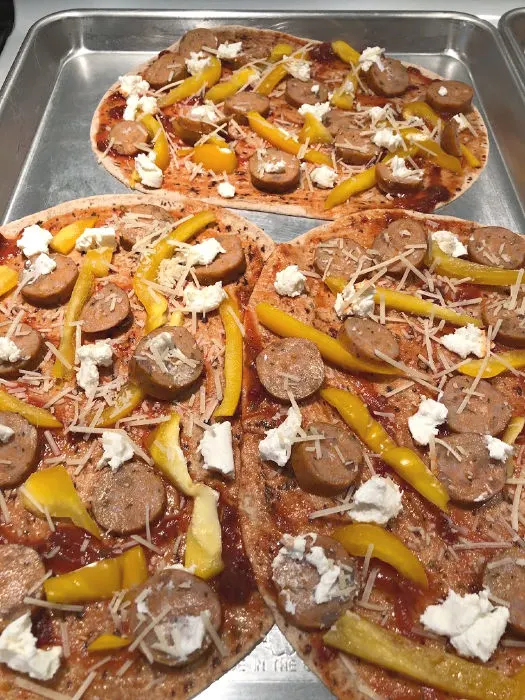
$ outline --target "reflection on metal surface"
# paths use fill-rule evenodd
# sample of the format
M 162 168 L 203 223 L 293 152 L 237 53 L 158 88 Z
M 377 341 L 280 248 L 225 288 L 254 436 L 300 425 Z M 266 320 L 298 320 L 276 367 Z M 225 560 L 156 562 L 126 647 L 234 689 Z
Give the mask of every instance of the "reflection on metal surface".
M 525 86 L 525 8 L 521 7 L 509 11 L 500 18 L 498 25 L 506 45 L 511 55 L 519 75 L 521 81 Z

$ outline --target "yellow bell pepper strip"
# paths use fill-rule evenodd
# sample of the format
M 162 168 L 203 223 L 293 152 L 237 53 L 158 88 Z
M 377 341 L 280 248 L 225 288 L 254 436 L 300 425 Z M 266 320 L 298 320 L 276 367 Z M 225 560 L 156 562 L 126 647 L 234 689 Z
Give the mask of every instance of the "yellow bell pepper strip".
M 15 288 L 18 283 L 18 272 L 14 269 L 5 265 L 0 265 L 0 297 L 6 294 L 14 288 Z
M 251 67 L 245 67 L 233 73 L 229 80 L 215 84 L 205 95 L 205 99 L 215 103 L 223 102 L 227 98 L 235 94 L 248 83 L 258 74 L 255 68 Z
M 282 54 L 279 59 L 279 63 L 256 85 L 255 90 L 257 93 L 268 96 L 275 88 L 288 74 L 288 72 L 285 56 L 291 56 L 297 59 L 303 59 L 305 54 L 301 49 L 294 52 L 290 45 L 291 50 L 288 54 L 288 45 L 282 44 L 277 46 L 270 56 L 270 60 L 273 53 L 275 57 L 280 53 Z
M 296 319 L 292 316 L 265 302 L 256 305 L 256 314 L 260 323 L 274 333 L 282 337 L 304 338 L 313 342 L 318 348 L 323 358 L 341 368 L 352 371 L 391 375 L 399 374 L 398 370 L 385 363 L 361 360 L 350 353 L 336 340 L 330 336 Z
M 293 50 L 293 46 L 287 43 L 279 43 L 272 48 L 269 58 L 269 62 L 274 63 L 281 60 L 286 56 L 292 55 Z
M 97 652 L 117 650 L 128 646 L 132 640 L 130 637 L 122 637 L 112 634 L 102 634 L 89 644 L 87 648 L 88 652 Z
M 148 568 L 146 558 L 142 546 L 136 546 L 124 552 L 116 558 L 120 565 L 122 578 L 121 583 L 121 589 L 129 590 L 145 582 L 148 577 Z
M 174 327 L 181 327 L 184 323 L 184 314 L 180 311 L 174 311 L 170 316 L 168 320 L 168 325 Z
M 405 447 L 398 447 L 379 422 L 372 418 L 365 403 L 356 395 L 348 391 L 330 387 L 320 390 L 321 397 L 335 408 L 347 424 L 372 451 L 377 454 L 400 476 L 425 498 L 445 512 L 447 512 L 448 495 L 445 489 L 415 452 Z
M 180 415 L 174 411 L 170 414 L 170 420 L 159 424 L 152 435 L 149 447 L 149 452 L 156 466 L 172 484 L 186 496 L 195 497 L 196 487 L 189 474 L 185 457 L 180 446 Z
M 224 568 L 222 557 L 222 539 L 221 528 L 218 516 L 217 505 L 218 495 L 214 490 L 203 484 L 198 484 L 193 506 L 192 516 L 186 536 L 186 545 L 184 563 L 185 568 L 195 567 L 194 573 L 201 578 L 208 579 L 219 574 Z
M 161 109 L 181 101 L 198 93 L 204 88 L 210 88 L 220 80 L 222 70 L 221 61 L 214 56 L 209 58 L 208 63 L 204 69 L 198 73 L 187 78 L 179 85 L 170 90 L 169 92 L 158 99 L 158 104 Z
M 229 174 L 236 170 L 238 162 L 235 152 L 225 145 L 209 143 L 205 143 L 194 147 L 191 159 L 194 163 L 202 165 L 206 169 L 218 174 L 225 172 Z
M 412 551 L 394 534 L 378 525 L 365 523 L 356 523 L 337 528 L 331 537 L 341 543 L 348 553 L 354 556 L 366 556 L 369 545 L 373 545 L 372 556 L 392 566 L 403 576 L 423 588 L 428 588 L 428 579 L 424 567 Z
M 50 247 L 57 252 L 66 255 L 72 251 L 78 238 L 82 235 L 86 228 L 90 228 L 94 226 L 98 218 L 97 216 L 94 216 L 78 220 L 65 226 L 56 234 L 54 236 L 50 243 Z
M 340 87 L 336 88 L 333 92 L 332 96 L 330 99 L 330 104 L 334 107 L 345 110 L 349 110 L 353 109 L 355 92 L 357 85 L 357 79 L 354 73 L 349 73 L 344 80 Z M 353 90 L 348 88 L 349 84 L 353 86 Z
M 264 118 L 257 112 L 251 111 L 247 114 L 249 125 L 253 131 L 277 148 L 286 152 L 297 156 L 302 148 L 301 144 L 293 137 L 284 133 L 277 127 Z M 316 164 L 333 165 L 329 156 L 316 150 L 308 149 L 303 156 L 303 159 Z
M 71 572 L 47 579 L 44 583 L 44 591 L 49 602 L 56 603 L 87 603 L 96 600 L 104 600 L 111 599 L 116 591 L 122 590 L 122 574 L 118 558 L 110 558 L 99 561 Z
M 160 123 L 155 117 L 150 114 L 146 114 L 141 119 L 141 123 L 147 130 L 153 142 L 153 150 L 156 155 L 155 164 L 163 171 L 167 170 L 170 160 L 170 155 L 169 146 L 165 132 Z
M 324 634 L 323 641 L 327 645 L 420 683 L 443 691 L 455 697 L 467 698 L 473 700 L 519 700 L 525 697 L 525 674 L 521 671 L 513 676 L 506 676 L 490 666 L 474 663 L 458 656 L 430 646 L 419 644 L 351 612 L 347 612 L 340 617 L 332 628 Z
M 351 65 L 356 65 L 358 62 L 360 57 L 360 53 L 351 47 L 347 42 L 340 40 L 336 40 L 331 43 L 332 49 L 337 56 L 344 62 Z
M 229 417 L 234 415 L 241 395 L 243 370 L 243 337 L 238 324 L 234 319 L 233 314 L 241 321 L 239 308 L 235 299 L 230 295 L 220 304 L 219 311 L 225 332 L 225 345 L 224 368 L 225 387 L 221 403 L 214 411 L 214 417 Z
M 145 394 L 141 388 L 130 382 L 122 386 L 117 395 L 113 404 L 105 408 L 96 424 L 96 428 L 105 427 L 111 427 L 119 420 L 130 415 L 140 404 L 145 399 Z
M 513 416 L 509 422 L 502 436 L 502 440 L 508 444 L 514 445 L 517 438 L 520 434 L 525 426 L 525 417 L 521 416 Z
M 89 515 L 77 492 L 70 476 L 64 466 L 57 465 L 32 473 L 24 484 L 24 490 L 43 508 L 47 508 L 51 517 L 71 519 L 74 524 L 86 530 L 95 536 L 100 538 L 100 531 L 96 523 Z M 21 497 L 24 507 L 38 515 L 42 514 L 22 491 Z
M 308 140 L 310 144 L 322 143 L 331 143 L 333 138 L 327 128 L 323 125 L 321 121 L 315 117 L 312 113 L 306 113 L 304 116 L 304 123 L 299 133 L 298 138 L 302 144 Z
M 478 327 L 482 327 L 482 322 L 478 319 L 466 314 L 460 314 L 450 309 L 445 308 L 433 303 L 419 298 L 408 293 L 396 291 L 388 288 L 380 287 L 376 287 L 376 292 L 374 296 L 374 303 L 379 304 L 382 296 L 386 308 L 394 309 L 419 316 L 440 318 L 445 320 L 453 325 L 462 326 L 472 324 Z M 342 292 L 347 283 L 344 278 L 336 277 L 327 277 L 325 282 L 329 289 L 335 294 Z
M 0 410 L 10 412 L 16 413 L 27 419 L 33 426 L 44 428 L 57 428 L 62 427 L 62 424 L 52 413 L 45 409 L 32 405 L 12 396 L 4 389 L 0 389 Z
M 460 145 L 461 152 L 466 161 L 468 165 L 472 167 L 477 168 L 481 167 L 482 163 L 472 152 L 464 143 Z
M 375 166 L 372 166 L 344 180 L 334 187 L 326 199 L 324 205 L 324 209 L 330 209 L 347 201 L 350 197 L 370 189 L 375 186 L 377 181 L 376 176 Z
M 109 267 L 111 263 L 113 252 L 112 248 L 105 247 L 97 249 L 88 250 L 84 257 L 83 263 L 90 267 L 95 277 L 100 278 L 106 276 L 109 271 Z
M 429 264 L 433 264 L 433 268 L 436 273 L 459 279 L 470 278 L 469 282 L 491 286 L 510 286 L 516 283 L 520 270 L 505 269 L 488 266 L 465 260 L 447 255 L 435 242 L 431 245 Z
M 439 123 L 440 118 L 436 112 L 426 103 L 422 101 L 416 101 L 405 104 L 402 109 L 402 115 L 407 120 L 411 117 L 418 117 L 422 119 L 430 126 L 434 127 Z
M 421 155 L 431 160 L 444 169 L 446 169 L 456 173 L 462 171 L 461 161 L 456 157 L 446 153 L 436 142 L 430 139 L 424 140 L 415 140 L 420 147 Z M 411 140 L 409 135 L 407 140 Z
M 210 224 L 216 221 L 216 215 L 211 211 L 204 211 L 195 215 L 175 228 L 171 233 L 161 239 L 155 246 L 152 251 L 142 257 L 137 267 L 133 282 L 133 288 L 138 299 L 146 310 L 147 320 L 144 333 L 148 333 L 164 324 L 166 319 L 166 313 L 169 304 L 164 296 L 150 287 L 147 282 L 156 280 L 161 261 L 173 257 L 175 249 L 171 243 L 178 241 L 185 242 L 201 231 Z
M 496 354 L 491 356 L 486 364 L 481 378 L 492 378 L 504 372 L 509 371 L 509 367 L 516 369 L 525 368 L 525 350 L 514 350 Z M 458 371 L 467 376 L 476 377 L 481 365 L 485 361 L 481 360 L 472 360 L 458 367 Z

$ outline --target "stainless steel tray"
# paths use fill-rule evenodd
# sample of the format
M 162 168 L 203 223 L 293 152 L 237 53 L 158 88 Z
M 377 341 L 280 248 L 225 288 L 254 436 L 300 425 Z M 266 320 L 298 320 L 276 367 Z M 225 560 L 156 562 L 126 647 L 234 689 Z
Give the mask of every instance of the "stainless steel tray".
M 502 35 L 505 44 L 510 54 L 521 79 L 525 85 L 525 7 L 510 10 L 500 17 L 498 28 Z
M 69 199 L 95 194 L 127 192 L 124 186 L 98 166 L 91 152 L 88 135 L 92 112 L 106 88 L 120 75 L 168 45 L 188 29 L 196 26 L 233 23 L 272 28 L 325 41 L 342 36 L 355 46 L 380 45 L 399 58 L 420 64 L 448 78 L 468 81 L 476 88 L 477 104 L 489 127 L 491 150 L 488 166 L 477 182 L 462 198 L 441 210 L 445 213 L 525 231 L 525 142 L 518 138 L 525 108 L 525 91 L 510 65 L 503 43 L 494 26 L 473 16 L 449 12 L 406 13 L 356 12 L 315 13 L 187 11 L 68 11 L 49 16 L 32 26 L 0 95 L 0 161 L 3 165 L 0 186 L 1 220 L 8 221 Z M 293 697 L 317 700 L 332 697 L 299 660 L 275 627 L 251 655 L 206 691 L 201 698 L 260 699 L 271 696 L 277 700 Z M 277 241 L 287 240 L 317 225 L 317 221 L 245 211 L 245 216 L 263 227 Z

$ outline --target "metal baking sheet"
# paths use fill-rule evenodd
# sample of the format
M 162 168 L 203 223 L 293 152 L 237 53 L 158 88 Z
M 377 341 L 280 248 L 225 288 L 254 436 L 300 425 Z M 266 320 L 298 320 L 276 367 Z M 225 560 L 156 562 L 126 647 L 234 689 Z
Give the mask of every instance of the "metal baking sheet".
M 168 45 L 191 27 L 233 23 L 270 28 L 321 40 L 343 37 L 355 46 L 380 45 L 396 57 L 422 65 L 450 79 L 466 80 L 476 88 L 476 102 L 489 128 L 491 151 L 488 166 L 475 185 L 459 200 L 440 210 L 445 213 L 525 232 L 525 143 L 514 135 L 521 133 L 522 116 L 525 112 L 525 90 L 510 65 L 501 37 L 493 26 L 471 15 L 448 12 L 357 12 L 311 13 L 204 11 L 87 11 L 67 11 L 46 17 L 31 28 L 0 95 L 0 152 L 1 156 L 0 201 L 1 221 L 9 221 L 70 199 L 104 193 L 125 193 L 126 188 L 97 165 L 91 152 L 88 137 L 92 113 L 104 91 L 117 77 Z M 252 699 L 300 697 L 306 700 L 322 700 L 331 696 L 301 662 L 276 628 L 246 659 L 202 694 L 201 698 L 239 700 L 249 694 Z M 250 212 L 243 213 L 279 241 L 288 240 L 316 225 L 316 220 Z
M 525 8 L 521 7 L 509 11 L 500 17 L 498 26 L 503 38 L 505 44 L 512 58 L 521 79 L 525 86 Z

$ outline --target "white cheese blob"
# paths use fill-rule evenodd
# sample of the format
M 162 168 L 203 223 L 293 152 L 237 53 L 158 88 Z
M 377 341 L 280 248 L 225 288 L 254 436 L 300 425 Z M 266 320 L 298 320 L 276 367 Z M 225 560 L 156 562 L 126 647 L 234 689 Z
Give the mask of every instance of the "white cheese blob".
M 338 176 L 336 171 L 332 168 L 326 165 L 322 165 L 311 170 L 310 177 L 312 183 L 321 188 L 330 189 L 334 187 Z
M 375 523 L 385 526 L 390 519 L 397 516 L 402 509 L 402 499 L 401 492 L 397 484 L 389 478 L 375 475 L 357 489 L 353 497 L 352 508 L 348 511 L 353 521 Z
M 368 47 L 364 49 L 359 58 L 358 64 L 360 69 L 365 72 L 367 72 L 375 63 L 381 72 L 385 69 L 382 60 L 385 49 L 377 46 L 373 47 Z
M 373 143 L 379 147 L 393 152 L 399 148 L 403 147 L 404 143 L 403 139 L 399 133 L 395 133 L 391 128 L 382 128 L 372 135 L 371 139 Z
M 487 348 L 487 342 L 486 333 L 472 324 L 466 326 L 457 328 L 453 333 L 444 335 L 440 338 L 441 342 L 448 350 L 457 354 L 464 359 L 469 355 L 473 354 L 480 358 L 485 356 Z
M 167 259 L 161 261 L 157 277 L 157 282 L 161 285 L 170 288 L 174 287 L 180 277 L 186 269 L 184 259 L 177 256 Z
M 19 347 L 10 339 L 6 337 L 0 337 L 0 363 L 14 363 L 19 361 L 22 357 L 22 353 Z
M 323 103 L 309 104 L 305 103 L 299 107 L 298 111 L 300 115 L 304 116 L 308 113 L 312 114 L 315 118 L 322 122 L 325 115 L 331 110 L 331 106 L 329 102 L 325 102 Z
M 284 160 L 268 160 L 263 163 L 263 171 L 267 173 L 283 173 L 286 169 L 286 165 Z
M 294 58 L 285 59 L 285 65 L 288 72 L 293 77 L 302 81 L 306 81 L 310 79 L 310 62 L 305 60 Z
M 489 453 L 490 458 L 500 461 L 506 461 L 514 452 L 514 447 L 511 445 L 497 438 L 490 435 L 485 435 L 485 440 Z
M 127 461 L 133 458 L 134 452 L 133 446 L 129 438 L 123 433 L 112 431 L 103 431 L 101 439 L 103 453 L 102 457 L 98 463 L 98 467 L 109 466 L 114 473 Z
M 210 58 L 204 52 L 198 51 L 200 52 L 191 52 L 189 58 L 185 60 L 186 65 L 188 72 L 192 75 L 198 74 L 208 67 L 210 62 Z
M 468 253 L 467 249 L 456 235 L 447 230 L 438 230 L 431 234 L 432 241 L 436 243 L 443 252 L 453 257 L 459 257 L 467 254 Z
M 374 127 L 380 122 L 384 121 L 388 121 L 388 117 L 396 118 L 392 110 L 392 106 L 388 102 L 384 107 L 376 106 L 372 107 L 366 111 L 371 120 L 372 126 Z
M 31 621 L 30 612 L 26 613 L 9 624 L 0 635 L 0 663 L 4 663 L 10 668 L 18 672 L 24 673 L 39 681 L 47 681 L 51 679 L 59 668 L 62 651 L 62 647 L 54 646 L 47 650 L 43 650 L 36 647 L 37 640 L 31 632 Z
M 348 95 L 354 95 L 355 93 L 355 86 L 352 80 L 345 80 L 341 87 L 341 92 Z
M 161 648 L 163 653 L 167 654 L 180 662 L 184 661 L 194 652 L 201 648 L 203 644 L 206 632 L 203 620 L 200 615 L 187 615 L 177 617 L 174 621 L 164 622 L 160 622 L 156 627 L 159 637 L 167 642 L 164 645 L 157 642 L 151 645 L 153 649 L 157 648 Z
M 236 57 L 241 53 L 242 49 L 242 41 L 230 43 L 226 42 L 219 45 L 217 51 L 217 57 L 220 59 L 230 60 Z
M 150 88 L 150 84 L 139 75 L 125 75 L 123 76 L 119 76 L 119 81 L 120 85 L 119 90 L 123 96 L 127 97 L 133 94 L 138 96 L 145 95 Z
M 234 476 L 234 460 L 232 444 L 232 435 L 231 424 L 228 420 L 223 422 L 214 424 L 205 430 L 199 444 L 198 449 L 202 455 L 204 461 L 203 465 L 205 469 L 216 471 L 228 476 Z
M 274 283 L 274 287 L 278 294 L 282 296 L 296 297 L 303 293 L 305 287 L 306 277 L 299 269 L 297 265 L 289 265 L 285 268 L 277 272 Z
M 161 187 L 163 180 L 163 171 L 155 164 L 156 154 L 152 151 L 148 154 L 140 153 L 135 158 L 135 166 L 141 182 L 145 185 L 151 188 L 156 189 Z
M 204 313 L 217 309 L 223 300 L 227 298 L 227 294 L 222 287 L 222 282 L 220 281 L 212 285 L 205 286 L 199 289 L 192 284 L 187 285 L 183 293 L 183 299 L 186 310 L 191 312 Z
M 374 311 L 374 303 L 375 287 L 365 282 L 361 282 L 354 286 L 350 283 L 345 286 L 341 293 L 338 293 L 334 304 L 334 309 L 338 317 L 342 319 L 348 316 L 357 316 L 364 317 Z
M 55 261 L 50 256 L 45 253 L 40 253 L 26 269 L 24 272 L 24 283 L 28 284 L 33 282 L 42 276 L 49 274 L 56 269 L 57 265 Z
M 189 112 L 188 115 L 191 119 L 199 121 L 203 121 L 215 123 L 219 120 L 219 115 L 215 107 L 214 103 L 208 101 L 204 103 L 206 104 L 194 106 Z
M 259 452 L 261 459 L 275 462 L 279 467 L 284 467 L 288 461 L 291 455 L 291 449 L 302 423 L 302 414 L 293 407 L 289 407 L 287 414 L 287 418 L 276 428 L 268 430 L 264 439 L 259 442 Z
M 187 262 L 193 265 L 208 265 L 221 253 L 225 253 L 226 251 L 216 238 L 209 238 L 202 242 L 183 249 L 183 252 Z
M 441 603 L 428 606 L 425 611 L 420 617 L 420 621 L 426 630 L 449 637 L 451 643 L 459 654 L 463 656 L 478 658 L 485 663 L 492 656 L 506 627 L 509 616 L 509 610 L 503 606 L 495 606 L 487 599 L 490 592 L 487 588 L 478 594 L 459 595 L 450 589 L 447 598 Z
M 49 249 L 49 243 L 53 237 L 51 233 L 38 225 L 35 224 L 24 228 L 21 236 L 17 242 L 17 247 L 21 249 L 24 255 L 28 257 L 41 253 L 48 253 Z
M 319 93 L 320 89 L 320 85 L 318 84 L 313 84 L 311 88 L 311 92 L 316 95 Z
M 86 251 L 95 248 L 107 247 L 113 250 L 117 247 L 117 242 L 115 228 L 110 226 L 102 226 L 104 227 L 90 228 L 86 228 L 77 240 L 75 244 L 75 248 L 80 251 Z
M 409 429 L 414 440 L 421 445 L 428 445 L 431 438 L 437 435 L 438 431 L 437 427 L 446 421 L 448 414 L 448 410 L 445 405 L 435 400 L 426 398 L 421 400 L 421 402 L 416 413 L 408 418 L 408 423 Z
M 139 96 L 135 94 L 131 94 L 127 99 L 122 119 L 132 121 L 134 120 L 139 116 L 146 114 L 153 114 L 157 112 L 158 108 L 157 99 L 152 96 Z
M 448 95 L 448 91 L 446 87 L 442 85 L 443 86 L 440 86 L 438 90 L 438 94 L 441 96 L 445 96 Z
M 218 194 L 223 198 L 233 198 L 236 193 L 236 187 L 229 182 L 223 181 L 218 184 L 217 189 Z
M 99 380 L 99 366 L 107 367 L 111 365 L 113 358 L 113 353 L 111 345 L 107 342 L 103 341 L 97 341 L 96 343 L 82 346 L 77 350 L 76 357 L 81 366 L 77 371 L 77 383 L 85 392 L 89 398 L 94 395 L 98 386 Z
M 470 123 L 469 121 L 463 113 L 458 113 L 460 114 L 457 114 L 452 117 L 457 124 L 458 126 L 458 130 L 461 132 L 466 129 L 470 129 Z
M 0 443 L 5 444 L 11 439 L 14 434 L 14 430 L 8 426 L 4 425 L 5 424 L 0 424 Z
M 392 176 L 399 182 L 408 184 L 420 182 L 423 177 L 423 170 L 419 169 L 409 169 L 406 165 L 405 159 L 395 155 L 389 163 L 390 168 L 392 172 Z

